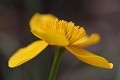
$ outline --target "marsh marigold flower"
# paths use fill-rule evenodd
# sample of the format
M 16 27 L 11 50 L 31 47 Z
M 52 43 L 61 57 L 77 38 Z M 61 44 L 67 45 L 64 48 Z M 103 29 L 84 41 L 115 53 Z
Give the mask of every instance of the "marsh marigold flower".
M 60 46 L 65 48 L 69 51 L 76 57 L 80 60 L 88 64 L 99 67 L 111 69 L 113 66 L 113 64 L 108 62 L 105 58 L 99 56 L 88 51 L 83 49 L 85 47 L 96 43 L 99 42 L 100 38 L 99 34 L 95 33 L 94 32 L 91 36 L 87 36 L 86 33 L 86 32 L 83 27 L 77 26 L 75 26 L 73 22 L 68 22 L 64 20 L 60 20 L 53 16 L 54 15 L 46 14 L 41 14 L 37 13 L 31 18 L 30 23 L 30 28 L 32 33 L 37 37 L 41 39 L 41 40 L 36 41 L 27 46 L 27 47 L 19 49 L 9 60 L 9 67 L 15 67 L 20 65 L 30 60 L 36 56 L 42 51 L 49 45 L 53 45 Z

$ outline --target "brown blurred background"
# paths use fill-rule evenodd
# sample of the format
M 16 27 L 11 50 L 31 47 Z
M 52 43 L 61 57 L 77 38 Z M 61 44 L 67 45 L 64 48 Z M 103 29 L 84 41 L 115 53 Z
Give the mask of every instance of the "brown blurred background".
M 100 43 L 95 45 L 90 46 L 85 49 L 87 49 L 106 58 L 111 62 L 114 64 L 114 68 L 111 70 L 103 69 L 92 66 L 91 66 L 80 61 L 72 55 L 67 51 L 66 51 L 62 60 L 61 64 L 57 78 L 57 80 L 120 80 L 120 62 L 119 64 L 120 58 L 120 0 L 0 0 L 0 80 L 47 80 L 50 71 L 53 58 L 54 54 L 54 47 L 49 46 L 48 48 L 44 50 L 41 54 L 25 64 L 13 69 L 11 69 L 7 66 L 7 62 L 10 56 L 19 48 L 27 45 L 33 41 L 39 39 L 34 36 L 31 33 L 29 29 L 29 20 L 32 15 L 37 12 L 44 13 L 49 13 L 53 14 L 59 18 L 62 19 L 75 22 L 77 26 L 78 25 L 82 26 L 87 30 L 88 34 L 95 33 L 100 33 L 102 37 L 102 39 Z

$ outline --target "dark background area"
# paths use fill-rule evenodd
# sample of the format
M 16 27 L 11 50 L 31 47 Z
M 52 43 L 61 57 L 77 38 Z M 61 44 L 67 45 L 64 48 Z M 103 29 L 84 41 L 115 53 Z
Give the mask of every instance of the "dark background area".
M 7 66 L 7 62 L 11 55 L 18 49 L 29 44 L 33 41 L 39 39 L 34 36 L 31 33 L 29 29 L 29 21 L 32 15 L 37 12 L 42 13 L 49 13 L 53 14 L 59 18 L 59 19 L 63 19 L 68 21 L 72 21 L 76 23 L 76 25 L 82 26 L 86 29 L 88 34 L 95 33 L 100 33 L 102 39 L 100 43 L 95 45 L 90 46 L 85 49 L 87 49 L 106 58 L 111 62 L 114 64 L 114 68 L 111 70 L 99 68 L 92 66 L 91 66 L 80 61 L 75 57 L 67 51 L 66 51 L 62 60 L 61 64 L 57 78 L 57 80 L 120 80 L 120 62 L 119 64 L 120 58 L 120 0 L 0 0 L 0 80 L 47 80 L 50 71 L 53 58 L 54 54 L 54 47 L 50 46 L 46 49 L 39 55 L 30 61 L 18 67 L 11 69 Z

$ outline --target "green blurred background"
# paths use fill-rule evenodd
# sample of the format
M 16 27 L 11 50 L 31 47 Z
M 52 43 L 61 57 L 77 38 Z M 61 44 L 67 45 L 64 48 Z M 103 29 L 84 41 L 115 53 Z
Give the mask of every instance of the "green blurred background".
M 31 34 L 29 27 L 29 21 L 32 15 L 37 12 L 44 13 L 49 13 L 53 14 L 59 18 L 59 19 L 63 19 L 68 21 L 72 21 L 76 23 L 76 25 L 85 26 L 83 27 L 87 30 L 88 34 L 95 33 L 100 33 L 102 37 L 102 39 L 100 43 L 95 45 L 90 46 L 85 49 L 87 49 L 106 58 L 111 62 L 114 64 L 114 68 L 111 70 L 99 68 L 92 66 L 91 66 L 80 61 L 75 57 L 72 55 L 67 51 L 65 53 L 61 63 L 57 78 L 57 80 L 120 80 L 120 62 L 119 64 L 120 58 L 120 0 L 0 0 L 0 80 L 47 80 L 49 75 L 54 54 L 54 48 L 56 47 L 50 46 L 47 48 L 39 55 L 30 61 L 18 67 L 11 69 L 7 66 L 7 62 L 9 58 L 16 50 L 29 44 L 33 41 L 39 39 L 37 38 Z

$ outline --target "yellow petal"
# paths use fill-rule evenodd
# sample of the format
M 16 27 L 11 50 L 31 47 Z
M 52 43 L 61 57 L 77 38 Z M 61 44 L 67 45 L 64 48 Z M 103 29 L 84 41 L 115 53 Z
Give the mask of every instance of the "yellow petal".
M 74 45 L 84 47 L 94 44 L 100 41 L 100 35 L 96 33 L 93 33 L 90 37 L 86 36 L 82 37 L 81 39 L 74 43 L 72 44 Z
M 31 29 L 33 29 L 39 27 L 42 23 L 46 23 L 51 21 L 56 18 L 56 17 L 50 14 L 41 14 L 37 13 L 33 15 L 30 21 L 30 25 Z
M 79 59 L 84 62 L 91 65 L 104 68 L 112 69 L 113 65 L 114 64 L 110 63 L 104 58 L 97 55 L 93 54 L 92 53 L 80 48 L 80 47 L 73 46 L 69 46 L 65 48 L 68 50 Z
M 63 35 L 54 31 L 52 32 L 53 31 L 49 31 L 45 30 L 47 31 L 39 30 L 31 30 L 32 33 L 36 36 L 44 40 L 48 43 L 52 45 L 65 46 L 67 46 L 69 43 L 65 36 L 66 35 Z
M 32 17 L 30 21 L 31 31 L 33 34 L 39 38 L 44 40 L 48 43 L 52 45 L 54 45 L 65 46 L 69 44 L 68 40 L 66 39 L 65 35 L 61 34 L 58 32 L 57 33 L 56 24 L 55 26 L 56 22 L 53 21 L 56 21 L 55 17 L 49 14 L 50 15 L 44 15 L 46 14 L 42 15 L 37 13 L 38 14 L 36 14 Z M 51 24 L 51 22 L 52 21 L 55 23 Z M 54 28 L 54 29 L 51 28 L 55 27 Z M 50 26 L 51 25 L 53 26 Z
M 46 41 L 38 40 L 40 41 L 36 41 L 27 46 L 27 47 L 19 49 L 20 50 L 16 51 L 16 53 L 10 58 L 8 63 L 9 67 L 13 68 L 14 67 L 18 66 L 28 61 L 36 56 L 43 50 L 48 46 L 48 43 L 44 42 Z

